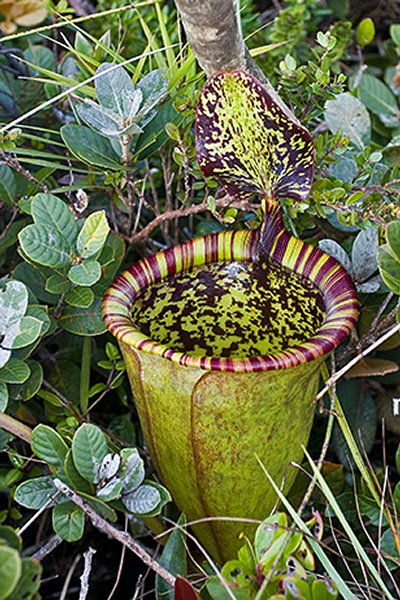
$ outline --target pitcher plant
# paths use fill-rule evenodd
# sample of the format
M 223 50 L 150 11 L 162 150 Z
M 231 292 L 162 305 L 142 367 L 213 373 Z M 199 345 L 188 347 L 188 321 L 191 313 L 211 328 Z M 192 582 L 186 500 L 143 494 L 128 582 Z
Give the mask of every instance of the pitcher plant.
M 265 518 L 277 499 L 260 466 L 260 460 L 277 483 L 283 482 L 287 493 L 297 472 L 289 463 L 302 461 L 302 447 L 308 443 L 321 367 L 327 355 L 345 339 L 357 320 L 358 302 L 354 286 L 347 272 L 331 257 L 288 233 L 284 226 L 279 199 L 305 200 L 313 178 L 313 141 L 307 130 L 297 123 L 276 103 L 257 79 L 242 71 L 218 73 L 208 80 L 200 96 L 196 120 L 196 145 L 198 162 L 205 176 L 216 178 L 230 196 L 240 200 L 256 195 L 261 199 L 262 226 L 254 230 L 227 231 L 198 238 L 139 261 L 117 278 L 104 297 L 103 314 L 108 328 L 120 342 L 145 440 L 159 476 L 189 521 L 199 521 L 193 528 L 200 542 L 220 562 L 234 556 L 240 544 L 238 534 L 256 527 L 247 521 Z

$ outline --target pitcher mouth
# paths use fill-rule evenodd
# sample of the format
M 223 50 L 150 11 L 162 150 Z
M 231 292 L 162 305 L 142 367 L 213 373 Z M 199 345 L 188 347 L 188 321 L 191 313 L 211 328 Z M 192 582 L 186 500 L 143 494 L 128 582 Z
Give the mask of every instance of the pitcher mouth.
M 161 252 L 138 262 L 118 277 L 105 294 L 102 309 L 103 317 L 110 332 L 120 341 L 138 350 L 158 355 L 181 365 L 207 370 L 240 372 L 272 370 L 286 368 L 315 360 L 328 354 L 346 338 L 355 324 L 358 316 L 359 304 L 355 287 L 349 275 L 333 258 L 314 247 L 290 235 L 283 229 L 276 237 L 268 258 L 285 269 L 304 278 L 319 290 L 324 306 L 324 315 L 316 332 L 304 341 L 280 350 L 249 357 L 212 356 L 189 353 L 156 341 L 142 331 L 132 316 L 132 308 L 137 300 L 152 286 L 172 276 L 185 273 L 205 265 L 236 261 L 250 263 L 255 255 L 259 235 L 257 231 L 240 231 L 219 233 L 205 236 Z

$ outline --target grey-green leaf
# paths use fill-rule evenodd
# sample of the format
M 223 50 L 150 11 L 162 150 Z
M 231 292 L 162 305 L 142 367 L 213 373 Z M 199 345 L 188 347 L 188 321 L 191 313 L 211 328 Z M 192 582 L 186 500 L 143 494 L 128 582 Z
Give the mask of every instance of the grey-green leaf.
M 92 483 L 96 483 L 98 479 L 98 473 L 102 462 L 108 451 L 106 439 L 104 434 L 98 426 L 86 423 L 79 427 L 74 436 L 72 444 L 72 455 L 76 469 L 83 478 Z
M 374 274 L 377 268 L 378 229 L 374 227 L 368 227 L 367 229 L 360 231 L 353 244 L 351 255 L 354 274 L 356 281 L 361 282 L 365 281 Z
M 26 287 L 21 281 L 12 280 L 5 283 L 5 287 L 0 292 L 0 332 L 4 335 L 7 331 L 14 323 L 19 322 L 22 317 L 26 312 L 28 304 L 28 292 Z
M 358 148 L 363 149 L 365 144 L 369 143 L 371 136 L 371 123 L 369 114 L 364 105 L 360 100 L 348 93 L 342 93 L 333 100 L 328 100 L 325 105 L 325 120 L 333 134 L 340 130 L 345 135 L 349 136 L 350 139 Z
M 390 119 L 385 124 L 392 126 L 398 126 L 399 120 L 399 110 L 396 99 L 390 89 L 380 80 L 372 75 L 364 74 L 358 89 L 358 94 L 360 99 L 367 108 L 380 117 L 385 116 Z
M 101 267 L 100 263 L 96 260 L 92 259 L 88 259 L 77 265 L 71 267 L 68 273 L 68 278 L 75 284 L 79 286 L 91 286 L 95 284 L 101 277 Z
M 120 453 L 121 459 L 121 466 L 119 471 L 119 475 L 123 482 L 124 490 L 126 492 L 134 491 L 144 480 L 145 474 L 144 464 L 136 448 L 123 448 Z
M 5 412 L 5 411 L 7 407 L 9 395 L 8 393 L 8 389 L 6 384 L 2 382 L 0 382 L 0 412 Z
M 343 248 L 336 241 L 329 239 L 324 239 L 319 242 L 319 248 L 324 252 L 330 255 L 338 261 L 346 270 L 352 277 L 353 271 L 351 261 L 349 257 Z
M 132 81 L 129 75 L 123 67 L 105 62 L 97 69 L 95 83 L 97 97 L 99 101 L 103 106 L 113 110 L 122 117 L 124 114 L 124 108 L 123 99 L 125 95 L 133 92 L 134 88 Z
M 38 510 L 44 506 L 49 500 L 56 496 L 58 491 L 54 484 L 52 476 L 41 476 L 22 482 L 16 489 L 14 498 L 18 503 L 27 508 L 35 510 Z M 55 506 L 55 500 L 52 500 L 49 504 L 49 506 Z M 60 493 L 56 498 L 62 499 Z
M 160 492 L 154 487 L 148 484 L 144 484 L 128 494 L 122 497 L 122 502 L 129 512 L 142 515 L 152 512 L 161 500 Z
M 77 106 L 77 111 L 82 120 L 90 127 L 96 130 L 104 136 L 117 137 L 119 136 L 124 128 L 124 119 L 111 110 L 96 103 L 90 100 L 86 100 L 85 102 Z
M 65 237 L 61 235 L 57 229 L 48 226 L 44 224 L 39 224 L 30 225 L 24 228 L 19 234 L 19 240 L 24 252 L 32 261 L 44 266 L 54 267 L 65 266 L 71 263 L 72 255 L 72 249 Z

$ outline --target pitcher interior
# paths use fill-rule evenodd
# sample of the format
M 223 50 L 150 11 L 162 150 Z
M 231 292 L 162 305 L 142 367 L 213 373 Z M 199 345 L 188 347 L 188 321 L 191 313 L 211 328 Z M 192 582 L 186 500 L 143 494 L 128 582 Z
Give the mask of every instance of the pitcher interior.
M 265 258 L 256 262 L 231 261 L 206 264 L 186 272 L 174 275 L 148 287 L 135 302 L 132 308 L 132 318 L 135 326 L 154 341 L 190 355 L 234 358 L 251 357 L 271 354 L 302 343 L 315 334 L 321 325 L 325 315 L 325 308 L 323 296 L 316 286 L 306 278 L 289 270 L 272 260 Z

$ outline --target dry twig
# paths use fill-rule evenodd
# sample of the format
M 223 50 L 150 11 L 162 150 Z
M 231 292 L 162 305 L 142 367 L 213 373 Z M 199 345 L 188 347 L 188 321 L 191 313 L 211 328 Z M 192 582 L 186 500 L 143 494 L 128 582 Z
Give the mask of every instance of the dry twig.
M 60 480 L 56 478 L 53 483 L 57 489 L 83 510 L 85 514 L 89 517 L 93 525 L 102 532 L 105 533 L 125 546 L 141 559 L 145 564 L 151 568 L 161 577 L 173 587 L 175 583 L 175 577 L 150 556 L 127 532 L 122 532 L 104 519 L 76 493 Z

